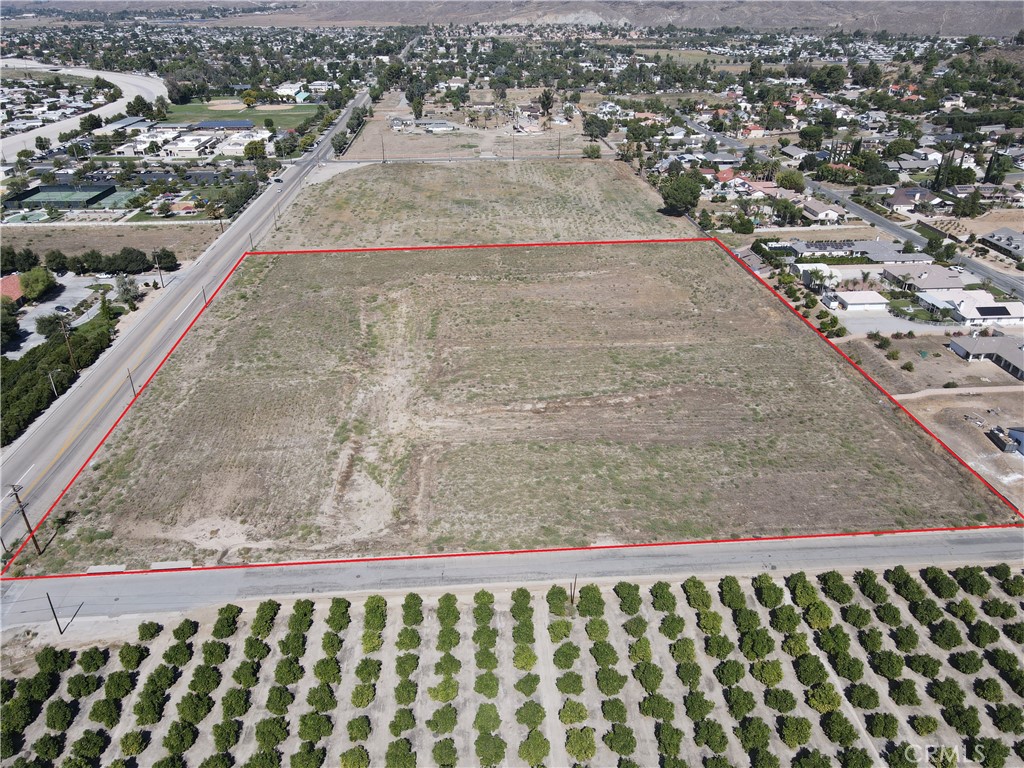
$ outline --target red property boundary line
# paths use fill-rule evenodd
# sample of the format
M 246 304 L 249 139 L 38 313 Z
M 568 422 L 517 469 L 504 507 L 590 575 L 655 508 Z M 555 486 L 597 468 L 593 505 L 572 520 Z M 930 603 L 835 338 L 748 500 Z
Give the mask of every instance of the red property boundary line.
M 234 264 L 99 442 L 32 531 L 33 538 L 110 436 L 245 259 L 250 256 L 341 254 L 547 247 L 672 244 L 702 242 L 713 243 L 732 259 L 847 363 L 1011 510 L 1024 521 L 1024 514 L 872 377 L 805 317 L 782 295 L 716 237 L 584 241 L 410 246 L 276 251 L 245 251 Z M 1005 529 L 1022 527 L 1020 523 L 994 525 L 904 529 L 704 540 L 642 543 L 478 552 L 442 553 L 267 563 L 220 565 L 160 570 L 132 570 L 96 573 L 49 574 L 13 577 L 5 575 L 29 543 L 27 536 L 0 573 L 0 581 L 11 581 L 76 578 L 96 576 L 139 575 L 163 573 L 383 562 L 506 555 L 646 548 L 707 544 L 744 543 L 905 534 Z

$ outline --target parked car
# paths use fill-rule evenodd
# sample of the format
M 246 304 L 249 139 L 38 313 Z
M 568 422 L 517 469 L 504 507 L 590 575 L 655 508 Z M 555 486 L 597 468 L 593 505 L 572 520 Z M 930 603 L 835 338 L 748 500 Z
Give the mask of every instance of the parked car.
M 55 311 L 60 314 L 67 314 L 71 312 L 71 310 L 65 306 L 61 305 L 55 306 Z

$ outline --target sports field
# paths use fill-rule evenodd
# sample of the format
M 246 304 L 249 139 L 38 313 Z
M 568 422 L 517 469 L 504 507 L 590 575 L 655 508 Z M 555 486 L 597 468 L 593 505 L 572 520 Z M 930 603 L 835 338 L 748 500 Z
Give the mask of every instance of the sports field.
M 273 105 L 264 105 L 248 108 L 240 101 L 235 99 L 215 99 L 208 102 L 194 102 L 184 105 L 171 105 L 167 115 L 167 120 L 173 123 L 194 122 L 212 120 L 245 119 L 252 120 L 256 127 L 262 127 L 266 118 L 272 118 L 276 128 L 294 128 L 316 112 L 316 105 L 277 104 Z

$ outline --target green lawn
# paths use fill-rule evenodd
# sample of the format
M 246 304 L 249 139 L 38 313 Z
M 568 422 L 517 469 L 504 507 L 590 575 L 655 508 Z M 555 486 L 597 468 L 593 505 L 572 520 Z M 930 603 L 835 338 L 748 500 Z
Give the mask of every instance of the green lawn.
M 297 126 L 308 117 L 316 113 L 316 105 L 276 105 L 274 110 L 247 109 L 243 107 L 236 109 L 212 109 L 214 107 L 235 101 L 231 99 L 215 99 L 208 103 L 194 101 L 186 105 L 171 105 L 167 118 L 168 122 L 192 122 L 208 120 L 249 119 L 258 127 L 262 127 L 265 118 L 272 118 L 276 127 L 293 128 Z

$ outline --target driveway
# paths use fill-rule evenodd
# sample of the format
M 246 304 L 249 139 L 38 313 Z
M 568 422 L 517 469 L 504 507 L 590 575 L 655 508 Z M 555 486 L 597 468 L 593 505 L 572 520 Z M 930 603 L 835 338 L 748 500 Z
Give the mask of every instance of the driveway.
M 916 335 L 935 334 L 942 334 L 947 330 L 956 330 L 958 326 L 939 326 L 926 324 L 892 316 L 888 311 L 854 310 L 844 310 L 838 309 L 834 311 L 842 325 L 846 327 L 851 335 L 863 335 L 875 331 L 888 335 L 897 332 L 913 331 Z
M 9 359 L 18 359 L 31 349 L 44 342 L 45 338 L 36 332 L 36 321 L 42 316 L 55 313 L 57 305 L 72 309 L 80 302 L 94 293 L 88 287 L 97 283 L 114 284 L 114 278 L 100 280 L 93 276 L 79 276 L 69 273 L 57 278 L 59 289 L 55 290 L 43 301 L 26 305 L 18 315 L 19 325 L 23 332 L 28 332 L 18 349 L 5 353 Z M 74 318 L 73 325 L 79 325 L 95 313 L 88 313 L 80 318 Z

